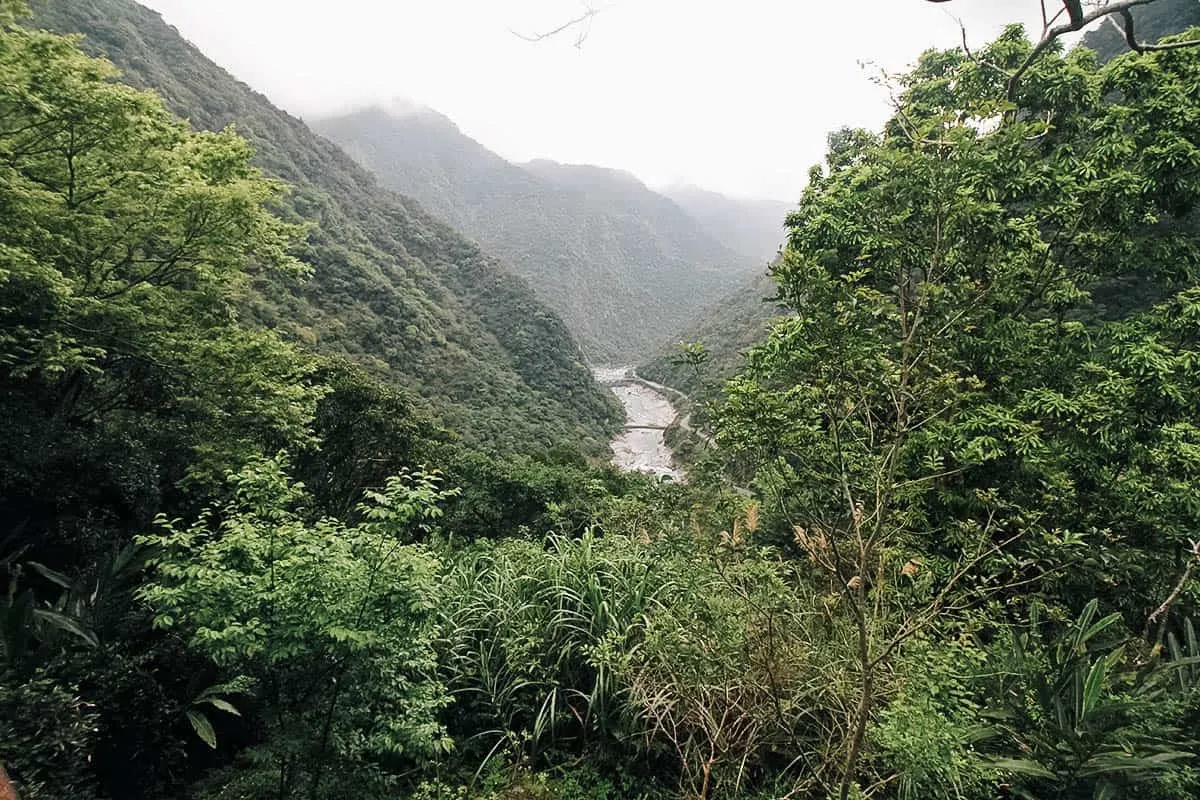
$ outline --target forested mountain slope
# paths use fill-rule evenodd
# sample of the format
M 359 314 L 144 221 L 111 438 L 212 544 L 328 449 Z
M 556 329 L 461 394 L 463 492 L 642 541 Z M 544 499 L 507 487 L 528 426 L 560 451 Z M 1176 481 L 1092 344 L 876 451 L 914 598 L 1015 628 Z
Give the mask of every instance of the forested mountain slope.
M 655 193 L 629 174 L 592 167 L 573 167 L 541 161 L 523 165 L 512 164 L 462 133 L 452 121 L 433 111 L 368 109 L 314 123 L 314 128 L 334 140 L 390 188 L 412 196 L 433 212 L 472 236 L 529 280 L 542 299 L 558 311 L 583 345 L 589 359 L 598 362 L 621 362 L 642 357 L 745 278 L 754 261 L 731 251 L 671 201 Z
M 778 304 L 770 302 L 777 290 L 766 269 L 786 241 L 785 219 L 793 204 L 769 200 L 756 201 L 737 199 L 690 185 L 679 185 L 661 190 L 729 247 L 760 261 L 759 271 L 726 296 L 712 304 L 702 312 L 672 340 L 666 342 L 637 368 L 641 376 L 679 389 L 697 400 L 741 369 L 743 351 L 763 338 L 769 322 L 781 313 Z M 703 351 L 693 351 L 690 363 L 682 348 L 684 344 L 701 346 Z
M 762 272 L 746 282 L 734 292 L 709 308 L 690 326 L 682 330 L 675 341 L 664 344 L 656 354 L 638 366 L 638 373 L 643 377 L 676 388 L 697 399 L 708 390 L 714 390 L 739 371 L 743 364 L 742 353 L 765 337 L 770 322 L 783 314 L 778 303 L 771 300 L 777 293 L 777 288 L 764 267 Z M 690 347 L 701 346 L 689 359 L 684 349 L 685 345 Z
M 711 234 L 729 248 L 764 263 L 772 259 L 786 238 L 784 219 L 795 204 L 768 199 L 744 199 L 731 197 L 692 185 L 682 184 L 659 190 L 706 227 Z
M 35 22 L 58 32 L 84 33 L 84 48 L 113 60 L 128 83 L 162 93 L 170 108 L 199 128 L 218 131 L 231 124 L 254 144 L 258 166 L 295 187 L 280 203 L 283 217 L 312 225 L 301 259 L 313 268 L 306 284 L 262 284 L 252 303 L 252 314 L 260 323 L 288 331 L 324 351 L 347 354 L 428 398 L 445 421 L 472 442 L 495 450 L 541 448 L 559 441 L 588 439 L 598 448 L 615 409 L 593 383 L 578 347 L 559 318 L 533 296 L 526 283 L 413 202 L 378 187 L 374 179 L 341 151 L 207 59 L 155 13 L 128 0 L 34 0 Z

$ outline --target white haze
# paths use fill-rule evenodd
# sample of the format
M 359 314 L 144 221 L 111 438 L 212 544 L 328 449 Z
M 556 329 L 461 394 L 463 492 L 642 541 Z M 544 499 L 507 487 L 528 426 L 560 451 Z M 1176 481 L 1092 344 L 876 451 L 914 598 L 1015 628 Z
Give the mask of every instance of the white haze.
M 541 158 L 627 169 L 652 185 L 692 183 L 732 195 L 796 199 L 811 165 L 823 156 L 825 133 L 842 125 L 880 126 L 888 114 L 887 94 L 869 80 L 879 69 L 900 70 L 929 46 L 954 47 L 961 41 L 958 14 L 976 46 L 992 37 L 1009 21 L 1041 26 L 1037 0 L 959 0 L 943 4 L 908 0 L 614 0 L 592 19 L 582 46 L 575 47 L 575 30 L 534 44 L 513 34 L 548 31 L 587 8 L 574 0 L 341 0 L 335 3 L 306 0 L 143 0 L 214 60 L 289 111 L 308 118 L 371 103 L 405 102 L 428 106 L 448 115 L 469 135 L 513 161 Z

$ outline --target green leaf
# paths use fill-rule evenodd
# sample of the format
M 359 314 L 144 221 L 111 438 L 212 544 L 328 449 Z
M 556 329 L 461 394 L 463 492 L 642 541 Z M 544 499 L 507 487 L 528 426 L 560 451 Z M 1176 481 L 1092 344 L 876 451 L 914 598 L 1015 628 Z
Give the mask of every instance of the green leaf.
M 1037 762 L 1023 759 L 991 758 L 986 762 L 993 767 L 1004 772 L 1023 776 L 1050 779 L 1055 779 L 1057 775 Z
M 72 585 L 71 580 L 64 575 L 45 566 L 37 562 L 30 561 L 27 565 L 48 580 L 63 588 L 70 589 Z
M 1081 716 L 1086 717 L 1096 706 L 1104 689 L 1107 678 L 1110 661 L 1108 656 L 1096 660 L 1089 671 L 1084 683 Z
M 34 609 L 32 613 L 35 619 L 56 628 L 69 633 L 77 637 L 93 647 L 98 646 L 99 642 L 94 633 L 86 629 L 77 618 L 55 611 L 47 609 Z
M 187 715 L 188 719 L 199 738 L 205 742 L 211 748 L 215 749 L 217 745 L 216 734 L 209 720 L 205 714 L 201 712 L 193 710 L 187 710 Z
M 241 716 L 240 711 L 225 699 L 212 697 L 214 698 L 203 698 L 200 702 L 209 704 L 227 713 L 237 716 Z

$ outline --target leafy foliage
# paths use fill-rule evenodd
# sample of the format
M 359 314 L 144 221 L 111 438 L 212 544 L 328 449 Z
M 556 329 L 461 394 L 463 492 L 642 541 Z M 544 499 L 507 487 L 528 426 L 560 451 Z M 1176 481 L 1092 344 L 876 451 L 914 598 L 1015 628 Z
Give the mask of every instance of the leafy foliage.
M 1125 646 L 1100 646 L 1104 633 L 1119 623 L 1119 614 L 1097 618 L 1098 603 L 1092 600 L 1073 622 L 1051 639 L 1045 636 L 1037 610 L 1031 615 L 1029 631 L 1012 631 L 1010 670 L 997 696 L 1007 698 L 1007 707 L 995 713 L 1005 734 L 1016 739 L 1025 759 L 999 761 L 998 765 L 1033 780 L 1017 796 L 1024 797 L 1046 796 L 1111 798 L 1126 795 L 1140 787 L 1151 787 L 1164 776 L 1195 789 L 1195 776 L 1180 775 L 1179 764 L 1194 759 L 1193 745 L 1158 706 L 1166 698 L 1168 685 L 1190 665 L 1184 659 L 1156 663 L 1132 673 L 1124 672 Z M 1193 692 L 1196 686 L 1184 683 L 1183 692 Z
M 996 534 L 1038 531 L 1042 540 L 1086 544 L 1094 558 L 1074 571 L 1080 583 L 1156 590 L 1165 579 L 1105 572 L 1128 559 L 1104 555 L 1119 535 L 1122 547 L 1166 548 L 1168 576 L 1172 547 L 1183 545 L 1193 512 L 1174 492 L 1193 479 L 1188 433 L 1196 416 L 1191 325 L 1198 254 L 1193 237 L 1170 221 L 1194 207 L 1198 187 L 1169 165 L 1198 154 L 1190 95 L 1198 86 L 1194 58 L 1181 53 L 1157 60 L 1156 79 L 1146 81 L 1149 57 L 1125 57 L 1096 72 L 1083 55 L 1044 63 L 1030 82 L 1064 87 L 1057 102 L 1036 95 L 1042 116 L 999 118 L 987 99 L 995 94 L 988 68 L 963 56 L 930 54 L 910 79 L 904 106 L 883 141 L 856 148 L 849 162 L 818 175 L 792 219 L 792 244 L 776 271 L 783 295 L 799 314 L 776 325 L 769 340 L 755 351 L 746 375 L 732 383 L 721 436 L 753 459 L 762 486 L 803 510 L 802 525 L 838 528 L 858 503 L 877 497 L 876 482 L 882 476 L 887 498 L 864 512 L 873 525 L 896 526 L 900 540 L 918 548 L 935 519 L 971 520 Z M 1178 294 L 1150 309 L 1112 322 L 1096 320 L 1090 292 L 1123 276 L 1150 277 Z M 1020 57 L 1019 38 L 996 42 L 987 58 Z M 994 132 L 969 123 L 994 119 Z
M 394 765 L 439 742 L 432 714 L 442 697 L 432 679 L 386 696 L 325 691 L 331 665 L 315 660 L 282 689 L 263 679 L 264 664 L 297 666 L 277 652 L 275 662 L 252 650 L 227 663 L 197 642 L 151 629 L 151 618 L 134 591 L 144 555 L 128 543 L 160 513 L 193 518 L 205 505 L 237 516 L 248 531 L 258 518 L 228 499 L 225 471 L 266 470 L 262 455 L 287 446 L 321 483 L 313 502 L 355 521 L 344 529 L 294 511 L 328 536 L 343 530 L 380 536 L 387 512 L 398 521 L 423 501 L 450 497 L 425 483 L 408 489 L 388 480 L 428 456 L 456 464 L 468 450 L 439 428 L 422 401 L 382 383 L 359 366 L 316 358 L 268 326 L 262 298 L 300 291 L 314 236 L 293 212 L 296 197 L 252 167 L 250 144 L 230 131 L 196 133 L 166 111 L 158 97 L 118 84 L 112 66 L 84 55 L 70 39 L 10 25 L 9 4 L 0 36 L 0 202 L 6 217 L 0 236 L 0 403 L 8 419 L 0 487 L 4 645 L 3 651 L 4 761 L 26 797 L 97 794 L 136 797 L 171 796 L 207 769 L 214 783 L 259 795 L 264 774 L 321 792 L 327 763 L 355 763 L 363 786 L 394 782 Z M 503 298 L 529 298 L 516 280 L 464 257 L 460 297 L 499 299 L 501 308 L 479 308 L 495 325 L 496 334 L 477 332 L 498 353 L 497 335 L 513 344 L 503 354 L 556 394 L 553 403 L 592 402 L 599 431 L 610 408 L 578 361 L 549 362 Z M 379 641 L 416 648 L 386 650 L 404 663 L 378 658 L 380 643 L 331 640 L 336 667 L 380 683 L 421 672 L 419 626 L 395 623 Z M 538 433 L 490 444 L 539 451 L 582 430 L 546 414 L 527 418 Z M 412 589 L 412 619 L 430 602 L 419 577 L 433 563 L 413 557 L 388 596 L 400 601 L 404 585 Z M 399 721 L 367 737 L 345 720 L 361 721 L 386 699 Z M 322 689 L 318 707 L 300 709 L 299 685 Z M 237 753 L 252 766 L 232 777 L 217 770 Z M 486 414 L 519 417 L 500 395 Z M 363 487 L 379 487 L 372 504 L 353 506 Z M 274 474 L 284 506 L 297 491 Z M 181 527 L 177 545 L 201 536 L 199 527 Z M 70 13 L 101 13 L 99 4 L 71 4 Z M 258 691 L 279 690 L 266 715 Z M 310 722 L 281 733 L 280 718 Z M 225 608 L 229 628 L 246 605 Z M 205 577 L 215 579 L 227 565 L 214 563 Z M 298 753 L 316 756 L 297 773 Z M 562 326 L 539 311 L 548 331 Z M 550 361 L 571 348 L 555 346 Z
M 433 611 L 436 601 L 437 560 L 410 542 L 442 515 L 438 504 L 448 496 L 431 474 L 400 475 L 389 480 L 383 491 L 369 491 L 360 512 L 363 521 L 351 528 L 330 518 L 306 521 L 299 506 L 306 499 L 301 485 L 290 483 L 280 460 L 259 460 L 231 477 L 234 498 L 221 508 L 208 509 L 189 527 L 161 519 L 162 532 L 141 542 L 155 547 L 156 580 L 142 588 L 141 595 L 155 610 L 155 627 L 181 630 L 192 649 L 212 660 L 222 681 L 251 689 L 264 709 L 262 743 L 243 755 L 259 768 L 238 773 L 220 796 L 256 797 L 269 790 L 280 796 L 330 797 L 324 778 L 357 774 L 381 760 L 424 754 L 446 746 L 433 715 L 443 702 L 443 691 L 433 675 Z M 187 714 L 198 735 L 212 747 L 219 741 L 211 723 L 195 709 Z M 210 692 L 199 700 L 227 713 L 236 713 L 236 705 Z M 339 796 L 356 796 L 361 789 L 342 777 L 331 780 Z
M 301 173 L 328 165 L 349 183 L 306 181 L 291 194 L 262 176 L 232 132 L 196 134 L 64 39 L 14 27 L 0 0 L 0 405 L 10 421 L 0 470 L 0 756 L 24 798 L 1115 798 L 1182 800 L 1197 795 L 1200 649 L 1196 618 L 1200 486 L 1200 48 L 1125 56 L 1045 53 L 1008 97 L 1007 72 L 1032 46 L 1015 29 L 971 54 L 930 52 L 898 83 L 896 115 L 881 132 L 839 130 L 790 222 L 790 243 L 772 271 L 785 312 L 709 411 L 729 483 L 709 472 L 685 486 L 591 468 L 558 434 L 597 428 L 512 429 L 512 448 L 540 454 L 498 459 L 442 428 L 432 411 L 467 411 L 474 437 L 515 414 L 502 388 L 480 395 L 427 350 L 389 351 L 390 364 L 313 355 L 287 340 L 315 317 L 337 309 L 364 313 L 343 344 L 369 329 L 361 291 L 389 313 L 394 299 L 484 339 L 510 360 L 483 379 L 552 392 L 561 413 L 592 408 L 575 363 L 504 313 L 527 293 L 400 201 L 356 185 L 358 172 L 269 143 L 259 161 Z M 305 294 L 296 265 L 339 241 L 370 254 L 396 290 L 348 289 L 344 306 Z M 97 29 L 128 43 L 155 41 L 181 65 L 196 55 L 153 25 Z M 692 345 L 681 364 L 702 380 L 715 351 Z M 252 103 L 281 142 L 307 135 Z M 306 201 L 330 212 L 303 242 Z M 177 98 L 208 96 L 209 86 L 172 82 Z M 164 57 L 149 51 L 136 68 L 155 75 Z M 72 14 L 128 8 L 86 0 Z
M 310 383 L 311 363 L 273 332 L 239 326 L 236 308 L 248 282 L 247 270 L 299 273 L 302 267 L 287 252 L 298 231 L 268 213 L 279 189 L 249 165 L 249 146 L 231 133 L 197 134 L 172 117 L 155 97 L 111 82 L 112 68 L 80 53 L 68 39 L 10 27 L 0 35 L 0 72 L 3 76 L 0 197 L 6 223 L 0 237 L 0 305 L 5 323 L 0 338 L 0 401 L 12 422 L 3 433 L 8 458 L 0 474 L 0 507 L 12 548 L 34 543 L 43 554 L 57 547 L 87 547 L 89 530 L 103 538 L 106 527 L 153 515 L 145 509 L 183 477 L 204 482 L 261 446 L 309 445 L 309 426 L 322 389 Z M 36 533 L 50 518 L 58 521 L 45 536 Z M 92 474 L 87 484 L 73 479 L 79 470 Z
M 830 154 L 792 215 L 790 245 L 773 271 L 782 297 L 797 314 L 776 324 L 767 340 L 751 353 L 746 371 L 730 383 L 716 429 L 744 479 L 752 479 L 775 512 L 781 541 L 789 528 L 859 633 L 851 666 L 861 686 L 845 739 L 837 796 L 844 798 L 888 779 L 865 767 L 870 725 L 891 699 L 907 642 L 932 630 L 972 630 L 1018 615 L 1031 589 L 1074 611 L 1096 596 L 1133 626 L 1171 590 L 1196 519 L 1194 504 L 1175 492 L 1195 485 L 1195 293 L 1200 255 L 1188 223 L 1198 201 L 1195 95 L 1200 89 L 1200 60 L 1188 51 L 1118 58 L 1099 70 L 1088 52 L 1040 60 L 1025 78 L 1015 108 L 1003 101 L 1005 67 L 1021 62 L 1030 46 L 1016 29 L 979 53 L 928 53 L 902 84 L 899 108 L 882 136 L 846 131 L 830 137 Z M 1115 285 L 1153 285 L 1158 299 L 1126 295 L 1118 308 L 1097 303 Z

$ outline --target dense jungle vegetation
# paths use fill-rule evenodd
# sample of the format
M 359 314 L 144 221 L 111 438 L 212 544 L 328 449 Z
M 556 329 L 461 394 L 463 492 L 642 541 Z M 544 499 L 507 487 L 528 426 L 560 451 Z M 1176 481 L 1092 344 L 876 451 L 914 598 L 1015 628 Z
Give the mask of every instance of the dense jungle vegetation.
M 1033 46 L 1017 27 L 976 51 L 929 51 L 896 84 L 896 112 L 881 131 L 839 130 L 788 222 L 789 242 L 771 271 L 783 310 L 706 413 L 716 443 L 685 485 L 663 485 L 587 463 L 610 413 L 556 319 L 493 261 L 402 199 L 372 187 L 346 158 L 206 63 L 153 15 L 123 0 L 38 3 L 31 23 L 18 0 L 0 0 L 0 618 L 0 763 L 22 798 L 354 798 L 601 800 L 608 798 L 1024 798 L 1185 800 L 1200 795 L 1200 237 L 1200 46 L 1127 53 L 1102 61 L 1090 50 L 1049 47 L 1009 86 Z M 392 329 L 394 304 L 412 304 L 417 335 Z M 464 387 L 459 358 L 487 370 Z M 37 28 L 83 29 L 86 42 Z M 1195 28 L 1167 42 L 1200 40 Z

